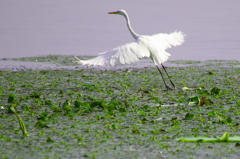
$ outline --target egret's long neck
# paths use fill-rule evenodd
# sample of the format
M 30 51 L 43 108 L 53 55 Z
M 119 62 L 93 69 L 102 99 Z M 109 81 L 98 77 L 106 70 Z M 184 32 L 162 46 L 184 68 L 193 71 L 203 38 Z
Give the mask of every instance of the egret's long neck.
M 122 15 L 124 16 L 127 22 L 127 26 L 130 32 L 134 38 L 135 39 L 136 39 L 140 36 L 136 33 L 135 33 L 131 27 L 130 22 L 128 15 L 124 15 L 126 14 Z

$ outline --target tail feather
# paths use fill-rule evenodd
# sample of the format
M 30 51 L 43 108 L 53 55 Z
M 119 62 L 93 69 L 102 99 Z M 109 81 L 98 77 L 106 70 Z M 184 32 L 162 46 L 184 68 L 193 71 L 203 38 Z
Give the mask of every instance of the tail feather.
M 82 64 L 82 60 L 80 59 L 76 56 L 74 56 L 76 60 L 77 59 L 79 61 L 73 61 L 79 64 Z
M 78 60 L 80 60 L 77 56 L 73 56 Z

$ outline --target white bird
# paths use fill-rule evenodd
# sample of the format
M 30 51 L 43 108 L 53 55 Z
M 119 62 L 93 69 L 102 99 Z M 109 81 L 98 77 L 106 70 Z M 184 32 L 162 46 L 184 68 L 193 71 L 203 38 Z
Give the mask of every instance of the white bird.
M 164 79 L 163 75 L 158 66 L 161 64 L 171 83 L 175 90 L 175 86 L 171 80 L 169 76 L 162 63 L 168 60 L 170 54 L 164 50 L 172 47 L 170 46 L 177 46 L 181 45 L 184 41 L 184 34 L 180 31 L 176 31 L 169 34 L 161 33 L 150 36 L 146 35 L 139 35 L 133 31 L 131 27 L 129 18 L 125 10 L 118 10 L 120 11 L 110 12 L 107 14 L 116 14 L 124 16 L 127 22 L 127 26 L 132 36 L 134 37 L 135 41 L 115 48 L 111 50 L 102 53 L 98 56 L 92 59 L 86 60 L 81 60 L 75 56 L 78 63 L 83 65 L 102 66 L 111 66 L 123 64 L 129 64 L 135 62 L 144 57 L 150 57 L 154 63 L 162 77 L 162 78 L 167 89 L 171 89 L 167 85 Z

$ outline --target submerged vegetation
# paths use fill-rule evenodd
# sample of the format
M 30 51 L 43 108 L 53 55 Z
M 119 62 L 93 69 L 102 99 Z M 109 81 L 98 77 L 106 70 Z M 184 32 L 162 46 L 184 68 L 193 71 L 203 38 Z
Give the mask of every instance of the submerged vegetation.
M 174 140 L 183 137 L 221 137 L 226 131 L 232 136 L 240 136 L 239 127 L 240 101 L 239 97 L 240 81 L 240 70 L 238 61 L 214 61 L 201 62 L 171 61 L 175 64 L 187 65 L 187 67 L 168 67 L 167 69 L 177 87 L 177 90 L 166 91 L 160 76 L 155 68 L 125 68 L 106 70 L 89 67 L 80 68 L 76 70 L 31 70 L 9 71 L 0 71 L 0 146 L 0 158 L 85 158 L 178 158 L 215 158 L 219 157 L 234 158 L 239 156 L 239 142 L 218 143 L 184 143 Z M 48 60 L 58 63 L 60 58 L 53 56 Z

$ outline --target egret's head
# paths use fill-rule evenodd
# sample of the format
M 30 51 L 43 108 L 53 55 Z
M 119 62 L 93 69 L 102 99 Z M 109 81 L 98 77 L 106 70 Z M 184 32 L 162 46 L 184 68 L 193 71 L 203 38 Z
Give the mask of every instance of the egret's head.
M 118 10 L 120 11 L 110 12 L 107 14 L 112 14 L 125 15 L 127 14 L 125 10 Z

